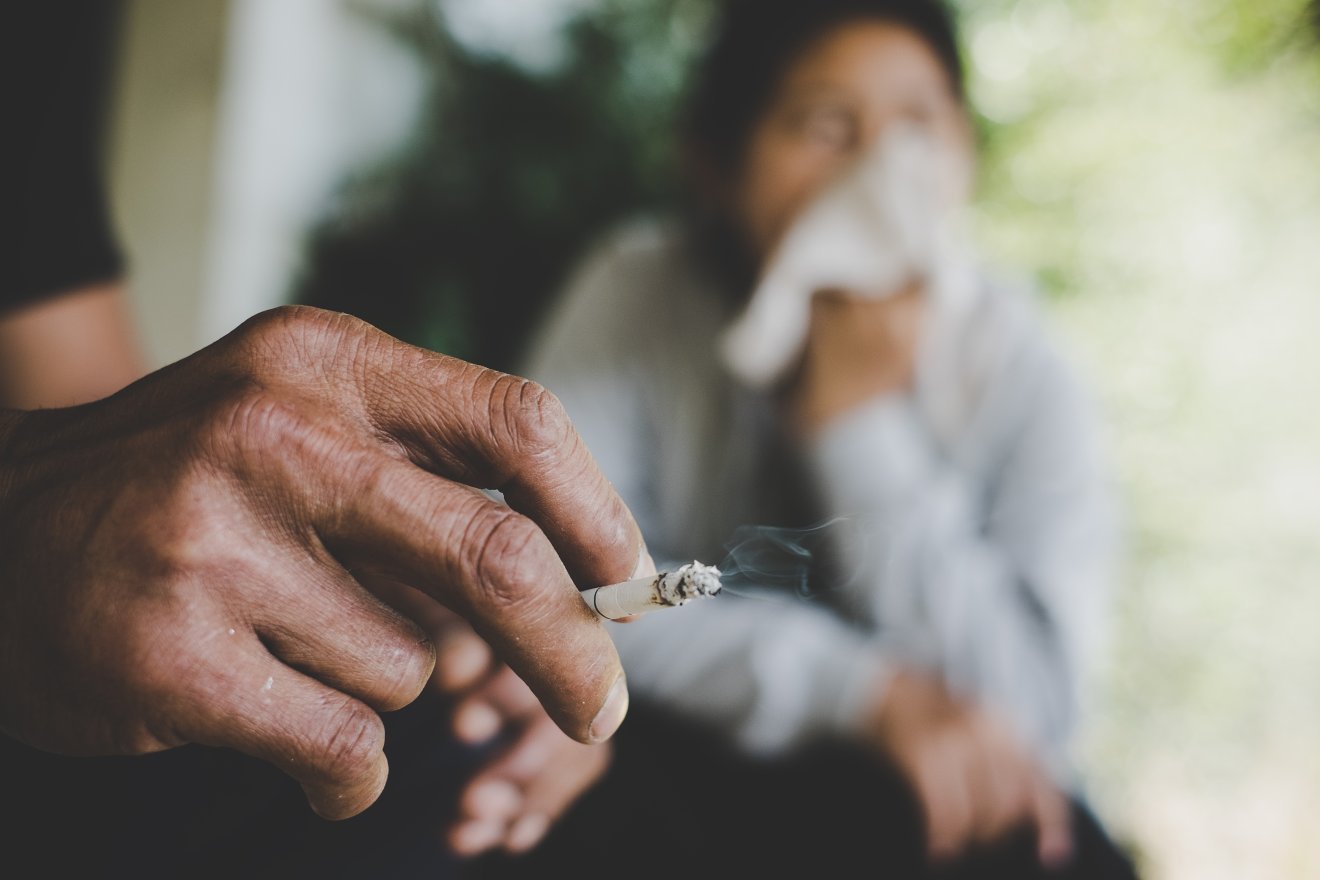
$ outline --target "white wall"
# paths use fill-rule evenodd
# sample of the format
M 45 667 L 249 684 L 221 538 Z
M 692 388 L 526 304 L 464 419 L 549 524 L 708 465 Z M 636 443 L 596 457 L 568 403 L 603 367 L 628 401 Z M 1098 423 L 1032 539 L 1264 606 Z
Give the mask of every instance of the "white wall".
M 251 314 L 282 301 L 299 261 L 304 232 L 345 170 L 395 145 L 411 128 L 421 91 L 419 73 L 405 54 L 352 10 L 370 5 L 363 0 L 129 0 L 126 10 L 111 132 L 111 188 L 119 229 L 131 259 L 134 303 L 153 363 L 168 363 L 221 336 Z
M 390 148 L 410 130 L 420 95 L 420 73 L 402 51 L 352 11 L 356 4 L 323 0 L 232 0 L 226 73 L 224 81 L 211 239 L 199 328 L 203 341 L 218 337 L 255 312 L 281 301 L 299 264 L 304 230 L 321 212 L 326 198 L 346 170 Z
M 111 198 L 117 227 L 129 256 L 134 305 L 150 357 L 158 364 L 175 360 L 197 347 L 203 263 L 206 259 L 219 86 L 228 3 L 223 0 L 134 0 L 126 4 L 108 142 Z

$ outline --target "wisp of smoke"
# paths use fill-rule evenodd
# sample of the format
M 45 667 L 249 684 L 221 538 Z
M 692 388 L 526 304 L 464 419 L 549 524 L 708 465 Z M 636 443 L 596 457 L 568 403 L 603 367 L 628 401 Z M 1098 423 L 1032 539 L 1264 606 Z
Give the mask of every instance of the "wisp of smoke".
M 723 590 L 743 597 L 768 599 L 779 598 L 816 599 L 839 585 L 838 567 L 835 563 L 841 540 L 846 540 L 851 531 L 848 519 L 839 517 L 805 528 L 793 528 L 758 525 L 744 525 L 737 528 L 725 545 L 727 553 L 719 565 Z

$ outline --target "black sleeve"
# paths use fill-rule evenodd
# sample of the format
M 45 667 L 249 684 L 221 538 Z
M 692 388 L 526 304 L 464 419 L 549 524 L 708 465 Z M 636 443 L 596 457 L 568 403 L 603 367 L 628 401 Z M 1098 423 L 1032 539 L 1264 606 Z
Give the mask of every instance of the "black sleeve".
M 24 0 L 0 10 L 0 53 L 3 57 L 3 102 L 0 106 L 0 294 L 0 312 L 87 284 L 116 279 L 122 273 L 122 259 L 111 230 L 101 172 L 102 122 L 119 4 L 105 0 Z

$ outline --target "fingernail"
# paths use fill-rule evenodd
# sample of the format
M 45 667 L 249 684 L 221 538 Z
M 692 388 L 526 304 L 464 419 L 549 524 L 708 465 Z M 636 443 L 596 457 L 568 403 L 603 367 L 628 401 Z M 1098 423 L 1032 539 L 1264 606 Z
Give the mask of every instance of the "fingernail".
M 546 816 L 539 814 L 529 814 L 516 822 L 510 831 L 506 839 L 506 848 L 512 852 L 519 853 L 529 850 L 539 843 L 549 829 L 549 821 Z
M 607 740 L 621 725 L 627 713 L 629 705 L 629 695 L 624 674 L 620 674 L 613 685 L 602 707 L 590 725 L 589 736 L 593 744 Z
M 633 579 L 655 575 L 657 571 L 653 560 L 644 544 L 640 551 L 639 558 L 630 579 Z

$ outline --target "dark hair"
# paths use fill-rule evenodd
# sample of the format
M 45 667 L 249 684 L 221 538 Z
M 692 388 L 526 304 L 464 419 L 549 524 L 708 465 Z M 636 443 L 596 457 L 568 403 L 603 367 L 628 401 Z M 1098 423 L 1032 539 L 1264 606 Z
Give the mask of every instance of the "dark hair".
M 685 138 L 716 171 L 732 172 L 740 162 L 753 127 L 766 109 L 786 72 L 810 44 L 833 27 L 857 19 L 880 19 L 907 28 L 927 43 L 941 63 L 959 100 L 964 98 L 963 67 L 952 16 L 940 0 L 725 0 L 722 18 L 716 23 L 714 39 L 697 71 L 685 118 Z

